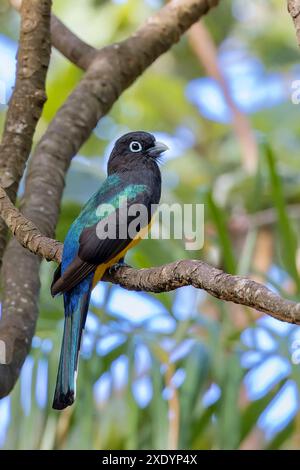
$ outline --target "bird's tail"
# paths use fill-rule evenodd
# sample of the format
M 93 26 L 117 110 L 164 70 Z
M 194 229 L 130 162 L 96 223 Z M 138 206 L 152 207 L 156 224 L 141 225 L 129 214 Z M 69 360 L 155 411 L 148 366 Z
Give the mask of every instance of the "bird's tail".
M 76 384 L 77 366 L 82 334 L 85 324 L 89 304 L 92 285 L 90 284 L 88 291 L 81 294 L 74 303 L 74 293 L 67 293 L 64 295 L 65 309 L 65 318 L 63 338 L 58 371 L 55 393 L 53 403 L 53 408 L 60 410 L 65 408 L 73 404 L 75 397 Z

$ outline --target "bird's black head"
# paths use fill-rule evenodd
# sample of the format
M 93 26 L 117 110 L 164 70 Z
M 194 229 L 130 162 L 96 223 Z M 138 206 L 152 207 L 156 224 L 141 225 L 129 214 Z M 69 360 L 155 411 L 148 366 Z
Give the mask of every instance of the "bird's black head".
M 108 163 L 108 173 L 110 174 L 122 171 L 125 171 L 138 168 L 139 165 L 156 165 L 156 162 L 160 155 L 168 149 L 166 145 L 160 142 L 156 141 L 155 137 L 151 134 L 143 131 L 137 131 L 135 132 L 131 132 L 124 135 L 117 140 L 110 155 Z

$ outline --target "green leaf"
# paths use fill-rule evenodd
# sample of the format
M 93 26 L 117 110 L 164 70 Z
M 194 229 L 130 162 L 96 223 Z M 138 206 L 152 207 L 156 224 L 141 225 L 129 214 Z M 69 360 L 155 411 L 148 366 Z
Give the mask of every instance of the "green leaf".
M 264 410 L 269 404 L 272 400 L 277 394 L 280 389 L 285 382 L 286 381 L 282 381 L 274 387 L 271 391 L 261 398 L 250 403 L 245 410 L 241 415 L 241 440 L 242 442 L 255 426 L 259 417 Z
M 281 255 L 285 268 L 294 280 L 297 286 L 298 290 L 300 290 L 300 277 L 296 265 L 296 261 L 297 239 L 295 234 L 287 212 L 283 186 L 277 169 L 276 159 L 272 149 L 268 144 L 264 144 L 264 150 L 268 166 L 272 196 L 278 217 L 278 228 L 280 237 Z
M 234 274 L 236 271 L 236 262 L 226 222 L 226 217 L 224 211 L 219 207 L 217 205 L 214 200 L 211 192 L 209 191 L 206 197 L 207 204 L 213 221 L 216 227 L 220 245 L 222 250 L 222 256 L 224 261 L 224 265 L 227 272 Z
M 295 429 L 295 424 L 294 420 L 289 424 L 272 439 L 269 443 L 266 449 L 267 450 L 277 450 L 281 448 L 282 446 L 291 436 Z
M 183 365 L 186 374 L 184 382 L 179 391 L 181 424 L 180 429 L 180 448 L 187 448 L 189 442 L 191 437 L 192 424 L 195 417 L 194 412 L 197 400 L 202 390 L 208 375 L 209 367 L 209 357 L 206 348 L 200 344 L 196 344 L 192 349 L 189 354 Z
M 235 354 L 231 354 L 226 359 L 226 364 L 224 361 L 224 371 L 221 386 L 221 398 L 218 403 L 217 412 L 219 445 L 221 449 L 236 449 L 240 441 L 241 431 L 241 417 L 238 411 L 238 401 L 242 377 L 242 373 L 239 356 Z

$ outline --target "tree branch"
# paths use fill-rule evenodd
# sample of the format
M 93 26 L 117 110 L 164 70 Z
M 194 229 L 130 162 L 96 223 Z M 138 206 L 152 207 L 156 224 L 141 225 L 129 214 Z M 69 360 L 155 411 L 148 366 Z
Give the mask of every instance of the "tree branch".
M 47 237 L 43 236 L 33 222 L 25 218 L 18 209 L 14 206 L 3 188 L 0 187 L 0 214 L 2 219 L 21 245 L 33 253 L 38 255 L 48 261 L 55 261 L 60 264 L 62 253 L 62 244 L 59 242 Z
M 2 140 L 0 147 L 0 185 L 5 188 L 11 200 L 15 201 L 19 183 L 24 171 L 25 165 L 31 151 L 32 141 L 36 126 L 46 100 L 45 84 L 51 49 L 50 40 L 50 24 L 51 0 L 24 0 L 21 9 L 21 26 L 17 64 L 16 84 L 8 108 Z M 0 220 L 0 260 L 6 243 L 6 228 Z
M 158 267 L 147 269 L 136 269 L 126 266 L 118 268 L 115 272 L 107 272 L 102 280 L 117 284 L 129 290 L 152 292 L 158 293 L 171 291 L 181 287 L 189 285 L 204 290 L 216 298 L 254 308 L 284 322 L 300 324 L 300 304 L 282 298 L 262 284 L 245 277 L 228 274 L 202 261 L 196 260 L 181 260 Z M 49 261 L 61 262 L 63 245 L 58 241 L 43 236 L 32 222 L 24 217 L 12 204 L 2 188 L 0 188 L 0 214 L 21 245 L 37 255 Z
M 27 175 L 24 198 L 21 207 L 23 215 L 33 222 L 45 236 L 52 237 L 56 226 L 64 183 L 64 178 L 72 158 L 93 130 L 100 118 L 106 114 L 122 92 L 140 76 L 148 66 L 180 39 L 181 35 L 196 21 L 212 7 L 217 4 L 219 0 L 173 0 L 153 16 L 129 38 L 119 43 L 102 49 L 94 59 L 83 78 L 53 119 L 32 157 Z M 10 338 L 11 350 L 7 352 L 11 359 L 11 364 L 0 366 L 0 397 L 7 395 L 13 387 L 29 349 L 38 313 L 37 301 L 39 286 L 39 259 L 20 246 L 14 238 L 7 247 L 3 260 L 3 287 L 4 291 L 3 314 L 0 330 L 0 338 Z
M 300 45 L 300 0 L 288 0 L 287 2 L 288 10 L 293 20 L 296 31 L 296 35 L 299 47 Z
M 218 62 L 217 49 L 211 35 L 203 22 L 198 22 L 191 27 L 188 34 L 190 45 L 195 54 L 201 61 L 206 72 L 218 82 L 232 117 L 232 125 L 241 149 L 242 158 L 242 162 L 245 169 L 249 174 L 254 174 L 257 168 L 258 156 L 258 149 L 254 134 L 249 119 L 238 107 L 233 99 L 226 79 Z
M 83 41 L 76 35 L 59 19 L 53 14 L 51 16 L 51 37 L 52 45 L 65 57 L 81 69 L 86 70 L 97 52 L 97 49 L 89 45 Z M 11 5 L 19 12 L 22 4 L 22 0 L 10 0 Z
M 62 21 L 52 14 L 51 19 L 51 30 L 52 44 L 60 53 L 74 64 L 83 70 L 87 70 L 89 66 L 95 57 L 97 53 L 97 49 L 89 45 L 83 41 L 76 35 L 70 30 L 67 27 Z
M 147 269 L 136 269 L 129 267 L 120 267 L 114 274 L 106 274 L 104 280 L 117 284 L 129 290 L 152 292 L 158 293 L 171 291 L 184 286 L 191 285 L 196 288 L 202 289 L 218 299 L 229 301 L 256 309 L 284 322 L 300 324 L 300 303 L 296 303 L 282 298 L 263 285 L 246 277 L 236 276 L 228 274 L 202 261 L 196 260 L 180 260 L 163 266 Z

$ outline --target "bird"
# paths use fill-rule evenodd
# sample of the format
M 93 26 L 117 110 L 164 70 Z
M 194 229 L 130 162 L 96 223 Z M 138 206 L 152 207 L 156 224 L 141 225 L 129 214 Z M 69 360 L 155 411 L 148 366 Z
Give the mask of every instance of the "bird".
M 153 214 L 152 208 L 158 205 L 161 195 L 161 172 L 158 164 L 161 156 L 169 148 L 163 143 L 158 141 L 151 133 L 143 131 L 128 132 L 116 140 L 108 160 L 107 169 L 107 177 L 98 190 L 88 201 L 70 227 L 65 238 L 61 263 L 55 271 L 51 288 L 52 296 L 63 295 L 64 305 L 64 329 L 53 403 L 53 409 L 61 410 L 73 404 L 75 399 L 77 371 L 81 341 L 87 315 L 92 290 L 108 269 L 116 269 L 125 262 L 124 258 L 127 251 L 138 243 L 144 234 L 149 230 Z M 136 231 L 132 234 L 128 228 L 134 216 L 119 217 L 124 205 L 128 212 L 136 203 L 146 208 L 146 218 L 136 226 Z M 99 227 L 103 229 L 110 220 L 116 233 L 114 237 L 103 236 L 106 232 L 102 230 L 99 237 Z M 112 208 L 109 213 L 100 209 L 107 206 Z M 122 237 L 118 234 L 123 233 Z

